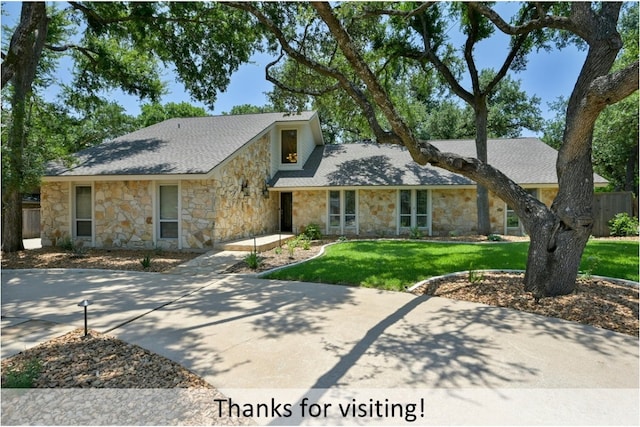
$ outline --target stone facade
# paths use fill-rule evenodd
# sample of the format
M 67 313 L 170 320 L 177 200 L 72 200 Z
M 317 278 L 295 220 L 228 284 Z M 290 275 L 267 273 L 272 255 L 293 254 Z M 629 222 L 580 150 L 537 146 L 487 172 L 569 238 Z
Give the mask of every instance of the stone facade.
M 378 237 L 382 237 L 396 234 L 397 224 L 397 211 L 396 207 L 398 194 L 397 190 L 359 190 L 359 222 L 359 231 L 361 235 Z
M 118 181 L 94 182 L 94 232 L 95 246 L 104 248 L 121 247 L 135 249 L 149 249 L 154 247 L 153 240 L 153 219 L 154 213 L 152 193 L 154 184 L 150 181 L 134 180 L 130 181 Z
M 41 214 L 41 237 L 43 246 L 54 246 L 59 244 L 63 239 L 70 238 L 71 234 L 70 225 L 70 185 L 66 182 L 44 182 L 41 186 L 41 200 L 40 204 Z
M 220 242 L 278 231 L 278 207 L 279 201 L 276 194 L 272 195 L 266 192 L 266 182 L 268 178 L 271 152 L 269 135 L 267 134 L 255 143 L 247 147 L 221 168 L 218 179 L 215 183 L 214 209 L 216 213 L 214 227 L 214 241 Z
M 327 190 L 311 190 L 309 191 L 292 191 L 293 228 L 294 232 L 301 230 L 309 224 L 318 224 L 321 230 L 325 233 L 327 221 Z

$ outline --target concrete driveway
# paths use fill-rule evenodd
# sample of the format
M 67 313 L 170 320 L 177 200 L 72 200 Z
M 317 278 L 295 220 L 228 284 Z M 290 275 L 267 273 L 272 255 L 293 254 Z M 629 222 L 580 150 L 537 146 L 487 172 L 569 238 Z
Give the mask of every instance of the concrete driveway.
M 103 271 L 5 271 L 2 275 L 2 318 L 34 319 L 79 327 L 83 326 L 82 309 L 75 304 L 86 297 L 95 303 L 89 307 L 89 328 L 113 334 L 178 362 L 200 375 L 234 400 L 249 402 L 289 391 L 329 390 L 374 391 L 390 397 L 402 392 L 429 397 L 429 403 L 443 412 L 431 413 L 428 424 L 505 423 L 531 424 L 554 423 L 636 424 L 638 420 L 638 339 L 571 322 L 479 304 L 368 289 L 307 283 L 268 281 L 246 276 L 191 277 L 149 273 L 118 273 Z M 512 405 L 512 419 L 504 415 L 505 405 Z M 482 406 L 487 417 L 477 418 Z

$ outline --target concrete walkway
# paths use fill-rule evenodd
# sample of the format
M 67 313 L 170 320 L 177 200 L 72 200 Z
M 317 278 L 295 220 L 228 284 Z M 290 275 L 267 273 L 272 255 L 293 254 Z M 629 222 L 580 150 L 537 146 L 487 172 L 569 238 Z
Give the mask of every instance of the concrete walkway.
M 300 396 L 314 389 L 327 399 L 335 390 L 360 394 L 361 401 L 372 402 L 375 393 L 382 401 L 404 395 L 427 402 L 421 424 L 636 424 L 638 420 L 638 342 L 636 338 L 570 322 L 486 305 L 361 288 L 292 282 L 267 281 L 248 276 L 135 273 L 81 270 L 21 271 L 2 271 L 2 355 L 24 348 L 28 344 L 13 320 L 27 319 L 62 328 L 83 327 L 82 309 L 75 305 L 84 298 L 94 301 L 89 308 L 89 327 L 124 339 L 176 361 L 209 381 L 234 401 L 249 404 L 271 397 Z M 343 418 L 282 419 L 268 417 L 257 419 L 261 423 L 350 423 Z M 382 417 L 383 424 L 396 424 L 400 421 Z M 343 404 L 356 398 L 341 396 Z

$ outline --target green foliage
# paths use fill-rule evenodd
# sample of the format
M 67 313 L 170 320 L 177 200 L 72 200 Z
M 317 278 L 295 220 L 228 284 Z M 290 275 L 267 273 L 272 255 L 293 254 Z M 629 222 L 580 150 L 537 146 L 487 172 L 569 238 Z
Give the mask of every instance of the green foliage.
M 201 107 L 197 107 L 185 102 L 177 103 L 172 102 L 162 105 L 158 103 L 145 104 L 141 106 L 141 113 L 138 117 L 139 127 L 145 127 L 150 126 L 168 119 L 173 118 L 203 117 L 207 115 L 206 110 Z
M 497 242 L 502 241 L 503 239 L 500 235 L 496 234 L 490 234 L 487 236 L 487 240 Z
M 300 235 L 298 241 L 299 239 L 299 244 L 302 248 L 304 250 L 310 250 L 311 246 L 311 240 L 305 235 Z
M 468 272 L 468 279 L 469 283 L 476 285 L 481 284 L 484 280 L 484 275 L 475 270 L 474 270 L 471 265 Z
M 308 239 L 313 240 L 320 240 L 322 237 L 321 229 L 319 225 L 315 223 L 311 223 L 304 227 L 304 232 L 303 230 L 302 235 L 306 236 Z
M 417 227 L 411 227 L 409 231 L 409 235 L 410 239 L 420 239 L 423 237 L 423 233 L 421 229 Z
M 295 250 L 298 246 L 298 239 L 294 238 L 287 241 L 286 244 L 290 259 L 294 257 Z
M 148 254 L 146 254 L 144 258 L 141 260 L 140 261 L 141 266 L 146 270 L 150 268 L 151 266 L 151 256 Z
M 66 251 L 70 251 L 70 252 L 74 250 L 74 244 L 71 238 L 67 236 L 66 236 L 61 239 L 60 239 L 56 242 L 56 246 Z
M 39 376 L 42 370 L 42 364 L 37 358 L 32 358 L 18 365 L 10 365 L 4 370 L 2 388 L 29 388 L 33 387 L 34 382 Z
M 600 257 L 593 255 L 592 256 L 588 256 L 584 259 L 583 266 L 584 266 L 583 273 L 583 277 L 586 279 L 591 279 L 595 270 L 596 270 L 601 261 Z
M 638 218 L 629 216 L 627 213 L 617 213 L 608 223 L 609 228 L 611 236 L 635 236 L 639 234 L 639 225 Z
M 283 247 L 280 246 L 276 247 L 274 251 L 276 255 L 280 255 L 282 252 L 282 248 Z
M 261 264 L 262 263 L 262 259 L 258 254 L 257 252 L 253 251 L 248 255 L 246 256 L 244 260 L 250 269 L 256 270 Z

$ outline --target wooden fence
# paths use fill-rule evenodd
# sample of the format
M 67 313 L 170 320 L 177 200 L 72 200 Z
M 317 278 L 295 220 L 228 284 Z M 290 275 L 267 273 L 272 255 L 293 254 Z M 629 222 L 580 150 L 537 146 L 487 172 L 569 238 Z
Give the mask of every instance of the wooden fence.
M 593 209 L 594 225 L 592 234 L 597 237 L 604 237 L 610 235 L 608 225 L 608 221 L 614 217 L 618 213 L 627 213 L 632 216 L 636 213 L 634 206 L 636 202 L 633 197 L 633 193 L 629 192 L 608 192 L 604 193 L 594 193 Z
M 40 238 L 40 208 L 23 208 L 23 222 L 22 233 L 24 239 L 33 238 Z

